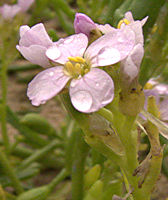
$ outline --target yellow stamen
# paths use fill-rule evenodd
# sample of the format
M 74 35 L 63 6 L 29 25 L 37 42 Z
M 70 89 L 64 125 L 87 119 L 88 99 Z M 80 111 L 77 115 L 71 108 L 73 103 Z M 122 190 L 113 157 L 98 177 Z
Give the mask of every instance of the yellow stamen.
M 75 66 L 75 71 L 79 74 L 81 74 L 81 65 L 78 63 L 76 63 Z
M 130 24 L 130 21 L 124 18 L 125 19 L 120 20 L 117 26 L 118 29 L 120 29 L 122 24 L 124 23 L 126 25 Z
M 85 74 L 89 72 L 89 69 L 85 69 L 84 72 Z
M 74 69 L 74 68 L 71 62 L 66 62 L 65 66 L 68 72 L 73 73 Z
M 69 60 L 74 62 L 81 63 L 85 63 L 86 62 L 84 58 L 80 57 L 68 57 Z
M 146 83 L 144 87 L 144 89 L 151 89 L 155 86 L 150 83 Z

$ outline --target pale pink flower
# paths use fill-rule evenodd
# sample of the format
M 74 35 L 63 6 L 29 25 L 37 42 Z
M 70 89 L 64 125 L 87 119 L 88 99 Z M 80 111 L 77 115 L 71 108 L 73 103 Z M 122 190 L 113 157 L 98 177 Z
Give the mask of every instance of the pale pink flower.
M 21 9 L 22 12 L 26 12 L 35 1 L 36 0 L 18 0 L 18 5 Z
M 13 18 L 15 15 L 21 11 L 21 8 L 17 5 L 12 5 L 4 4 L 4 5 L 0 7 L 0 13 L 1 15 L 5 20 Z
M 39 65 L 43 67 L 47 67 L 50 66 L 49 60 L 48 59 L 45 54 L 46 50 L 51 46 L 53 45 L 53 43 L 47 33 L 43 24 L 40 23 L 30 28 L 29 26 L 25 25 L 20 27 L 20 38 L 19 45 L 16 46 L 16 47 L 25 58 L 34 64 L 35 64 Z
M 115 32 L 115 28 L 114 28 L 108 24 L 102 25 L 98 24 L 94 22 L 93 21 L 91 18 L 86 15 L 82 13 L 76 13 L 75 17 L 74 24 L 75 33 L 83 33 L 89 37 L 91 31 L 95 29 L 98 29 L 104 34 L 111 32 L 114 30 Z
M 88 17 L 88 16 L 82 13 L 76 13 L 75 17 L 74 24 L 75 33 L 82 33 L 86 35 L 87 35 L 88 38 L 89 36 L 91 31 L 97 28 L 96 24 L 92 21 L 92 19 Z
M 124 82 L 130 83 L 135 79 L 137 79 L 139 72 L 140 67 L 144 53 L 144 40 L 142 27 L 146 22 L 148 18 L 149 17 L 147 17 L 140 21 L 141 20 L 138 20 L 134 21 L 133 17 L 131 12 L 128 12 L 126 13 L 120 28 L 125 28 L 127 25 L 135 34 L 135 45 L 134 47 L 126 59 L 124 59 L 121 63 L 121 76 Z M 124 23 L 125 19 L 127 23 Z
M 64 39 L 61 39 L 46 51 L 46 55 L 51 61 L 55 62 L 55 67 L 46 70 L 40 73 L 29 83 L 28 90 L 27 94 L 33 105 L 37 106 L 44 103 L 49 99 L 53 97 L 59 93 L 66 85 L 70 81 L 69 90 L 71 101 L 74 107 L 79 111 L 87 113 L 94 112 L 105 106 L 110 103 L 113 99 L 114 95 L 114 85 L 112 80 L 110 76 L 105 72 L 101 69 L 95 68 L 97 67 L 109 65 L 116 63 L 124 59 L 129 53 L 132 49 L 134 45 L 134 33 L 128 28 L 123 30 L 119 30 L 113 34 L 110 33 L 105 35 L 98 39 L 94 42 L 87 48 L 88 42 L 87 36 L 81 33 L 70 36 Z
M 121 27 L 118 28 L 123 29 L 128 26 L 135 34 L 135 43 L 134 47 L 130 53 L 121 63 L 121 78 L 123 79 L 124 85 L 129 85 L 126 83 L 129 83 L 133 81 L 138 75 L 140 66 L 144 53 L 144 49 L 143 45 L 144 41 L 142 27 L 145 23 L 146 22 L 148 17 L 147 17 L 140 21 L 138 20 L 134 21 L 133 17 L 131 12 L 126 12 L 123 20 L 119 22 L 120 26 Z M 118 30 L 108 24 L 103 25 L 94 23 L 87 15 L 81 13 L 77 13 L 75 17 L 74 26 L 76 34 L 77 33 L 81 33 L 79 32 L 86 34 L 89 38 L 89 35 L 90 31 L 97 28 L 98 29 L 104 34 L 110 33 L 114 33 Z
M 13 19 L 12 18 L 16 15 L 21 12 L 26 12 L 34 2 L 36 0 L 18 0 L 18 3 L 13 5 L 4 4 L 4 5 L 0 7 L 0 13 L 5 20 Z
M 145 89 L 144 92 L 146 98 L 145 105 L 145 109 L 147 109 L 147 100 L 149 96 L 154 96 L 156 100 L 156 103 L 159 109 L 160 115 L 160 119 L 166 123 L 168 123 L 168 86 L 167 84 L 159 83 L 153 79 L 150 79 L 147 84 L 150 84 L 151 88 L 153 85 L 153 88 L 149 89 Z

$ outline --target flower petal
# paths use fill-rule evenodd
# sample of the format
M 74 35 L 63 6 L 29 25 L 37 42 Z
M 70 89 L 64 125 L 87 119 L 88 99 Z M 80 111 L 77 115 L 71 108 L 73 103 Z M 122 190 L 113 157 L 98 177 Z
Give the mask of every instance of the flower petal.
M 130 82 L 138 76 L 139 70 L 140 65 L 144 54 L 144 49 L 142 45 L 140 44 L 139 44 L 135 46 L 128 57 L 124 60 L 121 63 L 121 69 L 120 67 L 122 77 L 120 77 L 126 81 L 126 82 Z
M 134 22 L 134 19 L 132 14 L 129 10 L 128 12 L 126 12 L 124 16 L 126 16 L 123 18 L 125 18 L 130 22 Z
M 129 11 L 125 13 L 125 17 L 128 21 L 132 23 L 133 22 L 138 21 L 140 20 L 134 20 L 132 13 Z M 139 22 L 141 22 L 141 26 L 143 26 L 146 22 L 148 18 L 148 16 L 146 17 Z
M 106 34 L 110 32 L 116 31 L 117 30 L 108 24 L 102 25 L 100 24 L 96 24 L 97 28 L 104 34 Z
M 168 85 L 166 84 L 158 84 L 152 89 L 155 90 L 158 94 L 159 95 L 164 96 L 168 96 Z
M 68 81 L 69 81 L 70 77 L 66 76 L 63 71 L 63 67 L 61 66 L 57 66 L 59 67 L 54 67 L 43 71 L 41 72 L 29 83 L 28 88 L 27 95 L 32 102 L 33 105 L 35 106 L 39 106 L 40 104 L 44 104 L 45 102 L 53 97 L 59 93 L 64 87 Z
M 82 13 L 76 13 L 75 17 L 74 24 L 75 33 L 82 33 L 88 36 L 86 37 L 89 37 L 90 33 L 90 31 L 96 29 L 96 25 L 92 20 L 92 19 L 88 17 L 88 16 Z
M 129 26 L 132 31 L 134 31 L 135 35 L 135 45 L 139 43 L 143 44 L 144 42 L 143 32 L 142 27 L 141 21 L 137 21 L 133 22 L 126 26 Z M 124 28 L 123 26 L 122 28 Z
M 22 35 L 20 40 L 19 43 L 20 46 L 24 46 L 27 47 L 31 45 L 39 45 L 43 46 L 48 47 L 53 44 L 52 43 L 52 42 L 45 29 L 44 25 L 41 23 L 37 24 L 35 26 L 31 27 L 31 29 L 25 32 L 26 33 Z M 22 25 L 21 28 L 22 30 Z
M 4 4 L 4 5 L 0 7 L 0 13 L 4 19 L 12 19 L 15 15 L 21 11 L 20 7 L 17 5 L 12 5 Z
M 168 96 L 164 98 L 160 103 L 160 109 L 159 110 L 161 114 L 161 120 L 162 120 L 168 123 Z
M 145 18 L 141 20 L 141 25 L 144 26 L 144 25 L 148 19 L 148 16 L 145 17 Z
M 81 78 L 76 80 L 72 80 L 70 86 L 70 93 L 71 101 L 73 105 L 77 110 L 81 112 L 88 113 L 94 112 L 105 106 L 110 103 L 113 99 L 114 95 L 114 86 L 113 81 L 109 75 L 107 73 L 100 69 L 96 68 L 92 68 L 90 72 L 86 74 Z
M 114 64 L 124 59 L 129 54 L 133 47 L 135 42 L 135 34 L 128 26 L 123 29 L 115 29 L 117 30 L 106 34 L 98 39 L 89 46 L 84 56 L 87 59 L 91 61 L 92 67 L 102 66 Z M 107 60 L 106 60 L 110 53 L 110 50 L 112 50 L 111 54 L 112 54 L 108 60 L 108 63 Z M 103 55 L 104 57 L 104 63 L 103 60 Z M 120 57 L 119 55 L 120 53 Z
M 47 49 L 48 48 L 38 45 L 31 45 L 30 47 L 26 47 L 17 45 L 16 47 L 25 58 L 32 63 L 35 64 L 39 65 L 43 67 L 47 67 L 51 65 L 49 62 L 48 58 L 46 57 L 45 53 Z
M 20 27 L 19 34 L 20 32 L 20 37 L 22 37 L 29 29 L 30 31 L 30 27 L 28 25 L 24 25 Z
M 18 0 L 18 5 L 22 8 L 20 9 L 24 12 L 28 10 L 30 6 L 34 3 L 35 0 Z
M 77 57 L 75 56 L 83 57 L 84 51 L 85 51 L 88 44 L 88 39 L 86 35 L 81 33 L 79 34 L 75 34 L 65 38 L 66 39 L 61 39 L 57 42 L 53 43 L 55 44 L 47 50 L 46 54 L 49 59 L 53 61 L 61 64 L 65 64 L 68 60 L 68 57 Z

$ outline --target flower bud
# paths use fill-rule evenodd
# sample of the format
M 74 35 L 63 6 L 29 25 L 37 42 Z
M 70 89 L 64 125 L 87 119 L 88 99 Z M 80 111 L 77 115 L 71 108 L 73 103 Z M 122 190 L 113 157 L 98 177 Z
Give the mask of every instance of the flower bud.
M 89 39 L 89 43 L 91 43 L 95 41 L 97 39 L 102 36 L 102 33 L 101 32 L 97 27 L 96 23 L 93 22 L 91 18 L 90 18 L 86 15 L 81 13 L 77 13 L 75 17 L 74 24 L 75 32 L 78 33 L 85 33 L 83 34 L 87 35 L 88 39 Z
M 101 170 L 101 166 L 97 164 L 91 168 L 84 177 L 85 190 L 86 189 L 87 189 L 91 187 L 91 185 L 95 183 L 98 179 L 100 175 Z
M 128 93 L 121 92 L 120 95 L 119 106 L 122 113 L 129 116 L 136 116 L 142 110 L 144 106 L 145 98 L 144 93 L 141 86 L 139 85 L 138 84 L 136 88 L 130 88 L 132 89 L 128 91 Z

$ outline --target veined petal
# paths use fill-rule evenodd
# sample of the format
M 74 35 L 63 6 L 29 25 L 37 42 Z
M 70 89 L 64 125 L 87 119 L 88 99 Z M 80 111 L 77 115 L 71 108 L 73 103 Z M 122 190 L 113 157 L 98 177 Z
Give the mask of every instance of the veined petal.
M 48 48 L 38 45 L 31 45 L 30 47 L 26 47 L 17 45 L 16 47 L 25 58 L 32 63 L 35 64 L 39 65 L 43 67 L 46 67 L 50 66 L 49 60 L 48 59 L 45 54 L 45 53 L 47 49 Z
M 135 35 L 135 45 L 139 43 L 143 44 L 144 42 L 143 32 L 142 27 L 141 21 L 135 21 L 133 22 L 128 25 L 125 26 L 129 26 L 132 31 L 134 31 Z M 124 28 L 126 27 L 121 27 Z
M 98 39 L 89 46 L 85 53 L 84 58 L 91 61 L 92 67 L 103 66 L 107 65 L 107 60 L 106 62 L 107 56 L 109 56 L 110 50 L 112 50 L 111 54 L 112 54 L 108 60 L 108 65 L 114 64 L 122 60 L 127 56 L 128 56 L 132 49 L 133 49 L 135 42 L 135 34 L 128 26 L 123 29 L 117 29 L 114 32 L 106 34 Z M 103 61 L 103 55 L 104 57 L 104 64 Z M 111 62 L 110 60 L 111 58 Z
M 61 66 L 57 66 L 59 67 L 54 67 L 43 71 L 38 74 L 29 84 L 28 87 L 27 95 L 32 102 L 33 105 L 35 106 L 39 106 L 40 104 L 44 104 L 45 102 L 53 97 L 59 93 L 65 86 L 68 81 L 69 81 L 70 77 L 66 76 L 63 71 L 63 67 Z
M 129 11 L 125 13 L 125 17 L 128 21 L 132 23 L 132 22 L 139 21 L 141 22 L 141 26 L 143 26 L 146 22 L 148 18 L 148 16 L 141 20 L 142 21 L 138 20 L 134 20 L 132 13 Z
M 110 32 L 116 31 L 116 29 L 115 28 L 108 24 L 103 25 L 99 24 L 96 24 L 97 28 L 104 34 L 106 34 Z
M 23 33 L 22 36 L 19 42 L 19 45 L 27 47 L 31 45 L 39 45 L 43 46 L 48 47 L 53 44 L 52 43 L 52 42 L 45 29 L 44 25 L 41 23 L 38 24 L 34 26 L 29 30 L 26 31 L 24 35 Z M 21 27 L 22 29 L 22 26 Z
M 88 113 L 94 112 L 105 106 L 110 103 L 113 99 L 114 95 L 114 86 L 113 81 L 109 75 L 107 73 L 100 69 L 96 68 L 92 68 L 91 71 L 86 74 L 81 78 L 80 79 L 72 80 L 70 86 L 70 93 L 71 101 L 73 105 L 77 110 L 81 112 Z
M 122 76 L 121 78 L 127 82 L 131 82 L 134 78 L 138 76 L 139 70 L 140 65 L 144 54 L 144 49 L 142 45 L 141 44 L 137 44 L 139 45 L 136 45 L 126 59 L 124 59 L 121 63 L 121 70 L 120 68 Z
M 20 36 L 21 38 L 29 29 L 30 31 L 30 27 L 28 25 L 24 25 L 22 26 L 21 26 L 19 30 Z
M 61 39 L 57 42 L 53 43 L 55 44 L 47 50 L 46 54 L 49 59 L 53 61 L 61 64 L 65 64 L 68 60 L 68 57 L 75 57 L 80 56 L 78 57 L 83 57 L 83 55 L 85 51 L 88 44 L 88 39 L 86 35 L 81 33 L 79 34 L 75 34 L 70 36 L 63 39 Z
M 129 10 L 128 12 L 126 12 L 124 16 L 125 16 L 126 19 L 130 22 L 134 22 L 134 19 L 132 14 Z

